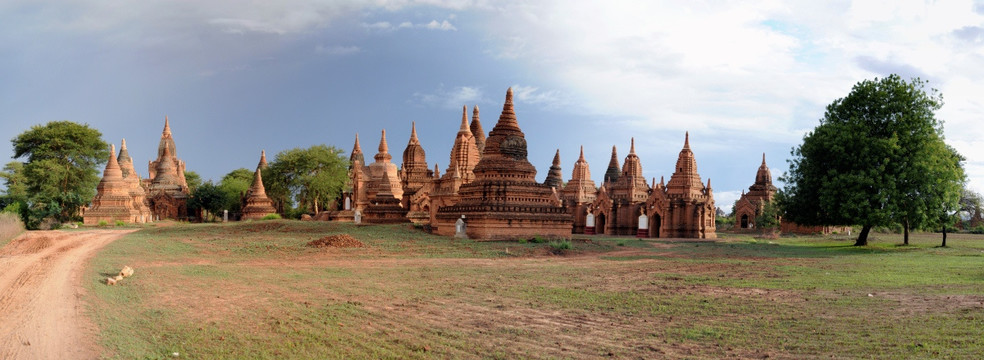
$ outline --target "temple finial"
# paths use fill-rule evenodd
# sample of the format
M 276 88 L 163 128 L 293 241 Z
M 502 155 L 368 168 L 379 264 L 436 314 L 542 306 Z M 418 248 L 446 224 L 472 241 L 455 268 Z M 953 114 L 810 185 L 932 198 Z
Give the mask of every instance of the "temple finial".
M 560 162 L 559 149 L 557 149 L 553 160 L 553 165 L 558 166 L 560 165 Z
M 361 152 L 361 148 L 359 140 L 359 136 L 357 132 L 355 138 L 355 143 L 353 148 L 353 152 L 357 152 L 355 151 Z
M 763 152 L 762 157 L 762 166 L 766 166 L 766 159 L 765 152 Z
M 121 142 L 121 151 L 126 149 L 126 141 L 124 137 Z
M 469 131 L 469 129 L 467 121 L 467 106 L 463 106 L 462 118 L 460 127 L 459 131 Z
M 415 126 L 415 122 L 412 122 L 411 141 L 412 142 L 418 142 L 418 140 Z
M 578 161 L 584 161 L 583 145 L 581 145 L 580 148 L 580 153 Z
M 388 145 L 386 139 L 386 130 L 382 128 L 381 134 L 381 138 L 378 150 L 379 153 L 388 153 Z
M 171 134 L 171 130 L 169 124 L 169 120 L 167 115 L 165 115 L 165 123 L 163 133 L 166 134 Z
M 634 137 L 632 137 L 631 140 L 630 154 L 635 154 L 634 139 Z
M 684 148 L 690 149 L 689 148 L 689 132 L 688 130 L 685 134 L 685 141 Z
M 616 152 L 616 147 L 617 146 L 613 145 L 612 150 L 612 154 L 615 155 L 616 155 L 617 151 Z

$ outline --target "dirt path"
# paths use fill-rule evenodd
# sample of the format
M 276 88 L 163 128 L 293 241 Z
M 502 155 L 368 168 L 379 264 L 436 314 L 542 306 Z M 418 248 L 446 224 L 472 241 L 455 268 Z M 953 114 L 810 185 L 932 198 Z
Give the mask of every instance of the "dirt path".
M 55 231 L 35 231 L 22 234 L 0 250 L 0 359 L 90 359 L 98 356 L 98 349 L 93 337 L 95 329 L 83 315 L 83 304 L 82 271 L 86 261 L 105 245 L 135 230 L 92 230 L 75 232 Z

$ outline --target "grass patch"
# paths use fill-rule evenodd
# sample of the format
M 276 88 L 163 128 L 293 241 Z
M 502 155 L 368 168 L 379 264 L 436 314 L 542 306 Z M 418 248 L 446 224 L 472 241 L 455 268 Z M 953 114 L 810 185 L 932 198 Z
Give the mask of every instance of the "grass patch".
M 899 247 L 895 238 L 882 234 L 869 247 L 853 247 L 850 238 L 805 236 L 769 240 L 735 237 L 713 241 L 579 237 L 563 241 L 481 242 L 430 235 L 408 224 L 369 226 L 336 223 L 273 220 L 219 224 L 180 224 L 164 227 L 147 227 L 105 247 L 91 262 L 84 281 L 92 296 L 89 310 L 99 327 L 107 358 L 166 358 L 176 351 L 184 358 L 589 358 L 603 356 L 630 358 L 818 357 L 867 358 L 973 358 L 984 350 L 984 244 L 984 236 L 961 234 L 950 236 L 948 248 L 937 248 L 937 234 L 914 234 L 911 247 Z M 366 248 L 324 249 L 305 246 L 312 240 L 335 234 L 347 234 L 366 244 Z M 119 287 L 100 285 L 101 273 L 114 272 L 126 263 L 137 272 Z M 576 256 L 556 257 L 551 252 L 576 250 Z
M 25 230 L 24 226 L 19 217 L 15 214 L 4 212 L 0 212 L 0 249 L 11 240 L 15 238 Z

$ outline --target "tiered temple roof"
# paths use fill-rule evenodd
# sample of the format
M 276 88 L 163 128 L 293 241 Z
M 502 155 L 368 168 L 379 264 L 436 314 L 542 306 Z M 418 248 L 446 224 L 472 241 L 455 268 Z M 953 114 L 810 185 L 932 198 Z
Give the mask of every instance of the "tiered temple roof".
M 115 221 L 134 222 L 135 220 L 131 212 L 133 208 L 133 198 L 130 194 L 130 187 L 124 179 L 123 174 L 116 157 L 115 145 L 111 145 L 110 156 L 101 180 L 97 187 L 97 193 L 92 202 L 92 207 L 83 215 L 84 223 L 88 225 L 96 225 L 102 222 L 112 225 Z
M 513 92 L 509 88 L 498 122 L 488 136 L 482 157 L 474 169 L 475 181 L 461 186 L 459 190 L 461 200 L 456 205 L 439 207 L 437 214 L 437 232 L 446 235 L 454 235 L 454 223 L 463 217 L 466 224 L 466 233 L 470 238 L 487 239 L 527 238 L 535 236 L 569 237 L 572 223 L 564 208 L 555 200 L 554 193 L 548 186 L 535 182 L 536 169 L 527 159 L 527 145 L 524 134 L 519 127 L 513 105 Z
M 607 169 L 603 179 L 603 184 L 611 184 L 618 180 L 620 173 L 616 147 L 613 144 L 611 158 Z
M 479 119 L 479 107 L 475 104 L 473 111 L 472 121 L 470 125 L 470 129 L 475 139 L 475 143 L 479 153 L 481 155 L 484 151 L 486 136 Z

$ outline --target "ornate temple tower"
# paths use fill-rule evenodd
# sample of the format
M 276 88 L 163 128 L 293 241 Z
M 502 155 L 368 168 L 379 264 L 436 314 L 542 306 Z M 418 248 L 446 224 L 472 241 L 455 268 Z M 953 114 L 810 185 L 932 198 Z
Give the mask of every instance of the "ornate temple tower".
M 400 173 L 402 186 L 404 191 L 402 199 L 403 207 L 407 209 L 407 216 L 413 223 L 429 223 L 430 216 L 426 194 L 429 190 L 433 181 L 433 171 L 428 168 L 425 152 L 418 139 L 415 124 L 412 123 L 411 137 L 403 153 L 402 169 Z
M 772 178 L 771 173 L 766 163 L 765 155 L 763 152 L 762 162 L 757 172 L 754 184 L 750 186 L 748 192 L 743 192 L 741 196 L 735 204 L 735 211 L 736 227 L 744 229 L 752 227 L 765 202 L 771 201 L 777 189 L 772 183 Z
M 594 182 L 591 178 L 589 166 L 585 159 L 582 146 L 580 150 L 580 154 L 578 159 L 575 163 L 571 178 L 561 191 L 561 197 L 565 206 L 573 220 L 573 233 L 579 234 L 584 232 L 586 221 L 587 209 L 592 202 L 596 199 L 598 190 Z
M 620 173 L 618 160 L 616 148 L 613 144 L 612 150 L 611 159 L 603 179 L 603 184 L 612 184 L 618 180 Z
M 621 172 L 614 182 L 608 183 L 608 190 L 612 203 L 612 208 L 608 215 L 608 224 L 609 229 L 605 229 L 605 233 L 620 235 L 637 235 L 638 219 L 641 209 L 649 196 L 649 187 L 642 173 L 641 162 L 635 151 L 634 138 L 632 138 L 629 152 L 624 161 Z
M 563 184 L 561 165 L 560 163 L 559 148 L 556 152 L 546 178 L 545 177 L 544 185 L 560 190 Z
M 354 146 L 350 156 L 348 192 L 342 208 L 345 211 L 360 212 L 368 205 L 368 199 L 367 190 L 369 174 L 364 161 L 364 155 L 361 148 L 358 134 L 356 134 Z
M 165 123 L 158 149 L 158 158 L 148 164 L 150 176 L 146 181 L 149 205 L 153 216 L 162 219 L 178 219 L 187 217 L 187 200 L 189 192 L 184 174 L 186 164 L 176 156 L 176 147 L 169 124 L 169 120 L 165 116 Z
M 467 107 L 463 107 L 461 121 L 449 158 L 449 165 L 442 177 L 436 167 L 434 173 L 435 179 L 430 191 L 429 203 L 430 222 L 433 226 L 437 222 L 436 218 L 439 207 L 454 205 L 460 200 L 459 189 L 462 185 L 470 183 L 475 180 L 474 169 L 478 164 L 481 158 L 476 142 L 476 138 L 467 122 Z M 475 126 L 474 118 L 472 125 Z M 481 128 L 480 122 L 477 127 Z
M 123 139 L 117 160 L 122 172 L 122 175 L 129 188 L 129 193 L 133 199 L 133 204 L 131 212 L 134 222 L 143 223 L 150 221 L 152 216 L 146 194 L 146 190 L 143 187 L 142 181 L 136 171 L 131 157 L 128 152 L 125 139 Z
M 368 197 L 371 199 L 381 188 L 380 182 L 383 181 L 385 175 L 392 193 L 398 199 L 402 199 L 403 191 L 398 172 L 397 166 L 391 162 L 392 157 L 388 152 L 388 145 L 386 139 L 386 132 L 383 128 L 377 154 L 374 157 L 375 161 L 371 164 L 367 166 L 369 175 L 369 182 L 367 190 Z
M 661 227 L 666 237 L 697 238 L 716 238 L 715 220 L 716 212 L 710 181 L 704 186 L 697 171 L 697 165 L 694 155 L 689 146 L 689 132 L 685 136 L 685 144 L 678 157 L 675 171 L 666 185 L 665 195 L 667 202 L 665 216 L 661 217 L 662 222 Z
M 471 120 L 470 129 L 475 139 L 475 143 L 478 150 L 480 157 L 484 150 L 486 138 L 486 136 L 479 119 L 479 107 L 475 104 L 473 111 L 472 122 Z
M 242 210 L 242 220 L 254 220 L 261 219 L 268 215 L 277 213 L 271 200 L 266 195 L 261 173 L 266 164 L 265 157 L 265 150 L 261 154 L 261 159 L 255 171 L 254 179 L 247 193 Z
M 112 225 L 117 221 L 136 222 L 131 212 L 134 210 L 133 203 L 133 198 L 130 194 L 130 187 L 124 179 L 122 171 L 116 158 L 115 145 L 111 145 L 111 153 L 102 178 L 97 187 L 97 193 L 92 202 L 92 206 L 84 215 L 83 219 L 85 225 L 97 225 L 101 222 Z
M 519 127 L 513 106 L 513 95 L 511 87 L 507 92 L 502 112 L 497 123 L 487 138 L 483 155 L 474 171 L 475 181 L 460 186 L 460 200 L 456 205 L 440 207 L 437 212 L 436 232 L 443 235 L 455 235 L 455 222 L 462 218 L 468 238 L 476 239 L 504 239 L 527 238 L 535 236 L 558 237 L 570 237 L 572 220 L 565 210 L 555 199 L 554 193 L 549 186 L 535 182 L 536 169 L 527 159 L 527 147 L 525 136 Z

